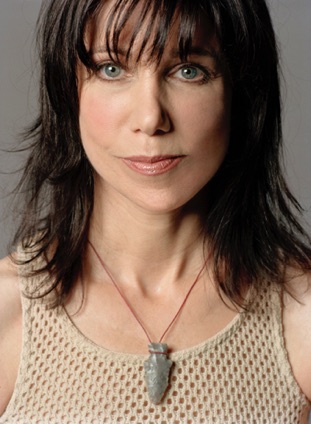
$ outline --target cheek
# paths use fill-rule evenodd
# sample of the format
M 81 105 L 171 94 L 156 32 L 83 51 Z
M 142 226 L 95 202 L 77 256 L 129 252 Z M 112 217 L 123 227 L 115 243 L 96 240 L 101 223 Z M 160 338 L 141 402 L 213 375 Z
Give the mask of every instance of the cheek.
M 223 78 L 219 78 L 208 85 L 195 95 L 189 96 L 188 95 L 187 100 L 180 98 L 177 103 L 179 107 L 175 110 L 180 112 L 180 121 L 185 128 L 188 124 L 189 129 L 199 134 L 200 133 L 211 134 L 213 133 L 225 136 L 229 131 L 231 116 L 231 90 L 227 83 Z
M 98 100 L 93 96 L 86 92 L 81 94 L 80 101 L 80 127 L 81 131 L 82 141 L 85 142 L 90 138 L 95 141 L 102 132 L 104 128 L 109 128 L 109 121 L 112 119 L 109 115 L 109 109 L 103 107 L 103 101 Z
M 95 87 L 86 87 L 82 92 L 80 98 L 80 118 L 79 116 L 81 134 L 83 143 L 90 141 L 102 144 L 104 139 L 108 141 L 110 140 L 110 135 L 113 135 L 117 129 L 121 127 L 122 113 L 123 108 L 118 99 L 112 97 L 108 99 L 108 95 L 100 95 L 100 88 L 95 85 Z
M 196 177 L 204 183 L 208 182 L 215 174 L 221 165 L 227 153 L 230 136 L 231 108 L 231 103 L 230 92 L 228 96 L 224 90 L 220 95 L 216 94 L 208 98 L 201 98 L 199 103 L 195 104 L 189 104 L 189 113 L 192 123 L 191 128 L 188 127 L 188 138 L 192 140 L 192 147 L 189 143 L 189 149 L 193 149 L 194 154 L 197 162 Z
M 219 153 L 220 155 L 224 156 L 227 150 L 230 134 L 231 110 L 230 103 L 230 99 L 225 99 L 216 97 L 211 100 L 202 99 L 202 101 L 195 104 L 188 104 L 188 109 L 184 111 L 184 120 L 181 120 L 181 123 L 186 129 L 189 141 L 191 139 L 192 143 L 207 154 Z

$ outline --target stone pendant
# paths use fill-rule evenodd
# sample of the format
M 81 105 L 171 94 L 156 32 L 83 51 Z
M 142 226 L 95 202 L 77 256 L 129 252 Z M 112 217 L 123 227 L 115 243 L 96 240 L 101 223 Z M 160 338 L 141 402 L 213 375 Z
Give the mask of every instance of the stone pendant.
M 149 346 L 149 350 L 150 356 L 144 363 L 145 375 L 145 379 L 148 391 L 149 397 L 152 403 L 159 404 L 167 388 L 169 381 L 169 376 L 171 367 L 173 363 L 168 357 L 168 348 L 166 344 L 160 343 L 151 343 Z

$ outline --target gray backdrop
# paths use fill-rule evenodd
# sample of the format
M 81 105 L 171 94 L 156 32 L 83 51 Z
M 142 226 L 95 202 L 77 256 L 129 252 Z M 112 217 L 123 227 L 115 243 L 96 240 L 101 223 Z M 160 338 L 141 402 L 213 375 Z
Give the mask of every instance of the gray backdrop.
M 306 220 L 311 224 L 311 148 L 310 144 L 311 124 L 311 31 L 310 27 L 311 17 L 311 0 L 269 0 L 279 40 L 282 57 L 284 78 L 286 82 L 283 87 L 286 151 L 286 158 L 287 170 L 290 186 L 306 210 Z M 33 36 L 34 27 L 41 0 L 0 0 L 0 149 L 12 148 L 16 142 L 19 133 L 34 115 L 36 108 L 36 97 L 37 89 L 36 78 L 33 72 L 35 65 L 33 50 L 34 45 Z M 10 173 L 19 167 L 23 155 L 0 152 L 0 226 L 1 230 L 0 247 L 0 257 L 5 255 L 8 242 L 15 224 L 11 218 L 12 212 L 9 202 L 11 198 L 9 194 L 16 181 L 17 175 Z

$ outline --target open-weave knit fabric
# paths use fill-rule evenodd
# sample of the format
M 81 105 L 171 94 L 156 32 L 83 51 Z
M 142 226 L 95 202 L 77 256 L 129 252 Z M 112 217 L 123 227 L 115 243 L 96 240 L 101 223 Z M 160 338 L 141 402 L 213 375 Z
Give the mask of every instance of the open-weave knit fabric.
M 148 356 L 112 352 L 98 346 L 81 334 L 69 318 L 63 308 L 49 309 L 44 301 L 23 298 L 23 347 L 19 374 L 13 396 L 4 414 L 0 419 L 0 424 L 84 424 L 115 423 L 196 424 L 200 423 L 225 424 L 262 424 L 266 423 L 291 424 L 299 423 L 300 412 L 308 403 L 293 377 L 286 353 L 282 332 L 280 293 L 271 285 L 264 288 L 254 303 L 251 311 L 239 315 L 219 334 L 196 347 L 173 353 L 171 357 L 175 363 L 171 373 L 170 385 L 161 404 L 156 406 L 149 402 L 144 380 L 143 362 Z

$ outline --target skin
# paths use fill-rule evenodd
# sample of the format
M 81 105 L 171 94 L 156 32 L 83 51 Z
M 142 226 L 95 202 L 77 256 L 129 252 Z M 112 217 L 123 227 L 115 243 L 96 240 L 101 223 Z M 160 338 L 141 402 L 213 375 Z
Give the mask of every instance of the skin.
M 78 70 L 80 98 L 80 122 L 83 145 L 95 171 L 95 201 L 89 236 L 132 306 L 139 314 L 152 339 L 158 340 L 175 314 L 203 263 L 202 240 L 199 211 L 196 207 L 201 202 L 200 191 L 213 176 L 223 161 L 229 143 L 231 91 L 225 73 L 212 55 L 190 55 L 191 68 L 172 55 L 176 47 L 176 33 L 174 29 L 159 67 L 143 61 L 136 65 L 135 56 L 139 43 L 134 47 L 133 56 L 117 78 L 111 76 L 111 61 L 101 48 L 103 44 L 102 33 L 95 35 L 92 45 L 96 60 L 100 66 L 98 73 L 90 78 L 83 66 Z M 91 250 L 87 249 L 84 263 L 84 303 L 81 309 L 82 285 L 78 282 L 66 306 L 74 322 L 85 335 L 98 344 L 108 349 L 133 353 L 146 353 L 146 336 L 127 308 Z M 211 274 L 208 270 L 203 274 L 184 307 L 180 316 L 165 339 L 173 350 L 179 350 L 193 346 L 217 334 L 236 316 L 237 311 L 226 306 L 218 296 Z M 12 394 L 17 374 L 21 345 L 21 310 L 17 271 L 8 258 L 0 262 L 0 414 L 4 411 Z M 284 329 L 287 347 L 294 374 L 303 392 L 311 399 L 311 339 L 307 334 L 311 334 L 311 282 L 306 275 L 292 275 L 291 283 L 301 304 L 286 295 L 284 313 Z M 176 167 L 160 175 L 143 175 L 134 171 L 124 163 L 123 158 L 135 155 L 151 156 L 168 155 L 182 155 L 183 159 Z M 194 44 L 206 50 L 217 50 L 217 43 L 202 25 L 197 32 Z M 209 76 L 206 81 L 200 70 L 193 79 L 184 78 L 198 66 L 206 69 Z M 121 45 L 126 51 L 126 39 L 134 24 L 130 22 L 124 31 Z M 103 27 L 106 18 L 107 8 L 100 18 Z M 301 423 L 306 422 L 306 414 Z

